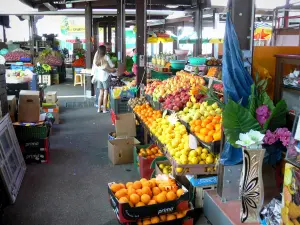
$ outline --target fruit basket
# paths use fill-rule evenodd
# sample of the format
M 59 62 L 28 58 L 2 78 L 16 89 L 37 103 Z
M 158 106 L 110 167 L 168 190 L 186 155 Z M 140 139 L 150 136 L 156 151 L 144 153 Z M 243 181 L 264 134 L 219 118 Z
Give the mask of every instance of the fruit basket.
M 126 183 L 126 187 L 124 184 L 110 183 L 108 185 L 109 200 L 114 211 L 120 223 L 138 222 L 136 221 L 143 218 L 149 217 L 182 211 L 189 209 L 189 192 L 185 187 L 173 179 L 170 178 L 166 181 L 158 177 L 150 180 L 142 179 L 140 181 L 130 182 Z M 164 182 L 170 182 L 167 185 L 163 185 Z

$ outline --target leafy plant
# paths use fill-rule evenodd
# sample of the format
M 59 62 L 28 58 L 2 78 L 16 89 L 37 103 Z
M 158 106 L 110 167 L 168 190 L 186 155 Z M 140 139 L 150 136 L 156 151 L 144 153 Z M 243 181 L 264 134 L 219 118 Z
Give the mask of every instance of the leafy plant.
M 229 98 L 227 105 L 224 105 L 223 118 L 223 124 L 225 136 L 229 143 L 235 147 L 237 147 L 236 142 L 239 138 L 239 133 L 247 133 L 252 129 L 264 133 L 269 129 L 273 131 L 278 128 L 283 126 L 286 124 L 286 120 L 287 106 L 284 100 L 279 101 L 275 106 L 273 102 L 270 98 L 266 92 L 267 80 L 256 81 L 257 82 L 251 86 L 251 94 L 249 98 L 247 107 L 243 107 L 239 102 L 235 102 Z M 271 113 L 266 113 L 266 117 L 260 121 L 258 113 L 261 108 L 266 108 Z M 214 95 L 209 92 L 211 100 L 216 100 Z M 218 102 L 219 106 L 222 107 L 223 105 Z

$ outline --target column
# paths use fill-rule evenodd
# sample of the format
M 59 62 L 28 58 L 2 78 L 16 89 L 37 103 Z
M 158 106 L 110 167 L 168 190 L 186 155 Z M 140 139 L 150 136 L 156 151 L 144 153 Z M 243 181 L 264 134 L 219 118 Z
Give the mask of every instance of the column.
M 30 16 L 29 21 L 29 32 L 30 48 L 30 53 L 33 61 L 35 53 L 34 48 L 35 43 L 34 42 L 34 16 Z
M 107 43 L 107 28 L 106 24 L 103 28 L 103 37 L 104 43 Z
M 107 26 L 108 30 L 108 42 L 112 43 L 112 31 L 111 20 L 110 20 Z
M 146 81 L 147 77 L 146 72 L 147 55 L 146 53 L 147 41 L 147 37 L 146 32 L 147 26 L 145 26 L 147 20 L 146 19 L 147 13 L 146 4 L 146 0 L 136 0 L 136 12 L 137 28 L 136 41 L 137 61 L 138 68 L 137 81 L 137 85 L 143 84 L 146 85 Z
M 119 63 L 124 64 L 126 59 L 126 55 L 125 36 L 125 0 L 117 0 L 117 50 L 116 52 L 118 57 Z
M 99 45 L 99 22 L 96 22 L 94 19 L 93 22 L 93 33 L 94 43 L 94 47 L 93 51 L 95 54 L 97 50 Z
M 198 5 L 195 12 L 194 19 L 194 23 L 195 31 L 197 34 L 197 36 L 198 40 L 194 46 L 194 56 L 198 56 L 198 55 L 202 54 L 202 10 L 200 4 L 198 4 Z
M 253 37 L 253 32 L 254 20 L 253 16 L 254 10 L 254 5 L 253 0 L 232 0 L 232 19 L 239 41 L 241 50 L 248 50 L 252 48 L 250 42 L 251 44 L 251 40 Z
M 92 40 L 92 11 L 91 2 L 87 2 L 85 6 L 85 30 L 86 50 L 86 68 L 92 68 L 92 46 L 93 44 L 91 38 Z M 94 90 L 92 87 L 91 78 L 92 77 L 88 76 L 86 78 L 86 91 L 85 95 L 89 97 L 90 97 L 94 94 Z

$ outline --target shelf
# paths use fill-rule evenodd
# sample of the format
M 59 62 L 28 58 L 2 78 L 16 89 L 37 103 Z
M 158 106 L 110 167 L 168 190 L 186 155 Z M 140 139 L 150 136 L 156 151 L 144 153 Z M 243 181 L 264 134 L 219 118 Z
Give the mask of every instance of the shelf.
M 300 161 L 298 164 L 294 159 L 286 158 L 285 157 L 286 162 L 287 162 L 298 168 L 300 168 Z
M 298 87 L 297 87 L 290 85 L 283 85 L 284 90 L 285 89 L 289 89 L 295 91 L 299 91 L 300 93 L 300 86 Z

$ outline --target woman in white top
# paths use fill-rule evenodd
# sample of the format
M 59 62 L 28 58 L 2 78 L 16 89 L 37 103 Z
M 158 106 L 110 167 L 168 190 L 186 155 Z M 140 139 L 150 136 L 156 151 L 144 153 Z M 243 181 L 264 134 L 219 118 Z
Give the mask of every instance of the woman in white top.
M 111 73 L 115 72 L 114 66 L 110 59 L 106 54 L 106 48 L 104 45 L 100 45 L 102 46 L 99 46 L 98 50 L 95 55 L 93 63 L 92 75 L 93 75 L 92 83 L 97 85 L 97 90 L 99 90 L 100 91 L 98 101 L 98 113 L 102 112 L 101 111 L 101 106 L 103 103 L 103 113 L 107 113 L 108 112 L 107 107 L 108 94 L 109 86 L 109 73 Z

